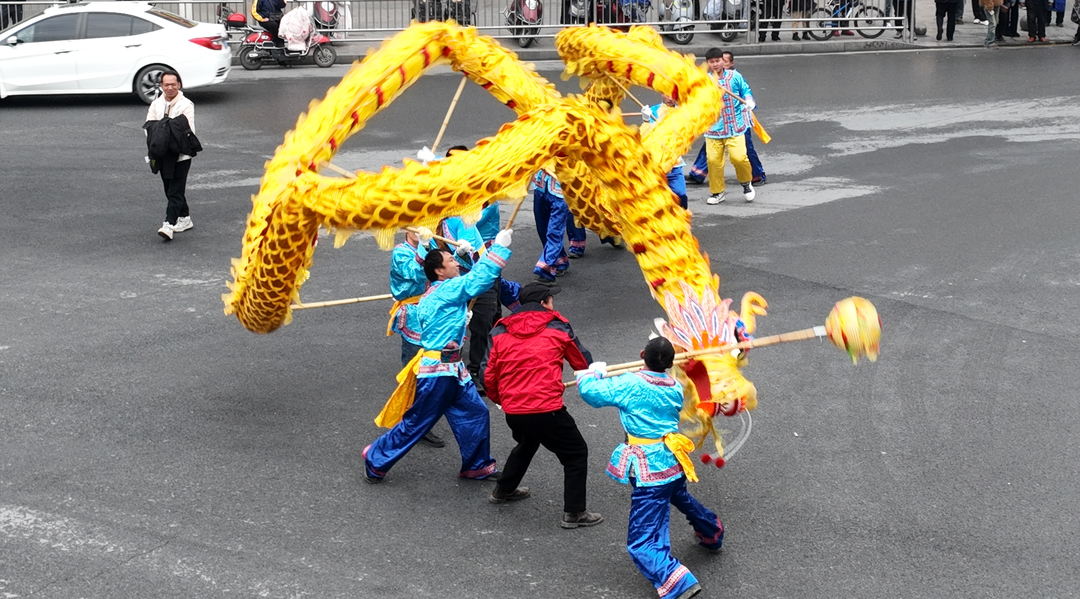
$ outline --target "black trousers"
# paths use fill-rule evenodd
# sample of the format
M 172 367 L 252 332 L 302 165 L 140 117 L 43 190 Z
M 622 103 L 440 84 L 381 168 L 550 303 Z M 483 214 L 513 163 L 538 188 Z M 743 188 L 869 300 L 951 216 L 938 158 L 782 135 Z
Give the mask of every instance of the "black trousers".
M 566 408 L 552 412 L 532 414 L 506 414 L 506 421 L 517 444 L 504 464 L 501 477 L 497 484 L 504 493 L 511 493 L 521 482 L 538 448 L 542 445 L 557 456 L 564 469 L 564 512 L 581 512 L 586 510 L 586 485 L 588 465 L 588 448 L 573 419 Z
M 971 0 L 971 3 L 973 19 L 978 20 L 987 20 L 985 11 L 980 4 L 978 0 Z
M 190 216 L 185 192 L 187 176 L 190 168 L 191 160 L 177 161 L 172 179 L 166 179 L 163 170 L 161 176 L 167 201 L 166 220 L 169 224 L 175 225 L 178 218 Z
M 1049 14 L 1047 2 L 1038 2 L 1034 0 L 1028 0 L 1027 5 L 1028 33 L 1029 38 L 1042 38 L 1046 36 L 1045 29 L 1049 21 L 1048 16 Z
M 783 17 L 783 4 L 782 0 L 763 0 L 761 6 L 763 10 L 763 14 L 761 20 L 759 20 L 759 37 L 764 41 L 765 30 L 771 28 L 778 30 L 781 28 L 781 22 L 772 22 L 772 19 L 779 19 Z M 779 36 L 778 32 L 774 32 L 774 37 Z
M 474 379 L 474 383 L 479 387 L 483 386 L 483 373 L 481 367 L 485 360 L 489 348 L 490 340 L 489 335 L 495 321 L 500 314 L 498 294 L 499 281 L 497 280 L 491 289 L 476 297 L 476 300 L 472 307 L 473 315 L 468 326 L 469 336 L 469 342 L 467 368 Z
M 893 13 L 894 17 L 905 17 L 909 23 L 913 17 L 912 10 L 914 0 L 892 0 Z M 895 26 L 904 26 L 905 22 L 900 18 L 895 19 Z
M 1007 36 L 1014 37 L 1018 35 L 1019 5 L 1014 3 L 1008 11 L 1003 10 L 999 12 L 999 19 L 996 31 L 997 37 L 1003 37 Z
M 952 41 L 955 30 L 957 9 L 960 3 L 955 1 L 953 2 L 940 2 L 936 3 L 936 12 L 935 14 L 937 29 L 940 35 L 943 29 L 943 19 L 946 20 L 944 29 L 946 34 L 946 40 Z

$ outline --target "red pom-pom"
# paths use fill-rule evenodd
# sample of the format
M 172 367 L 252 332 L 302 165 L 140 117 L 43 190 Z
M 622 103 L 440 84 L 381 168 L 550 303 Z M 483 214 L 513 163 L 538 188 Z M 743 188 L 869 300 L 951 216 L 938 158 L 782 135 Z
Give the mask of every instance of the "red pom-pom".
M 633 254 L 641 254 L 646 252 L 646 246 L 642 243 L 637 243 L 633 245 Z
M 662 277 L 650 282 L 650 285 L 655 289 L 656 289 L 663 285 L 666 281 L 666 279 Z
M 712 461 L 712 457 L 707 453 L 703 453 L 700 458 L 701 461 L 706 464 L 710 463 Z
M 725 459 L 721 457 L 722 458 L 717 458 L 715 462 L 717 468 L 722 468 L 726 465 L 726 461 Z

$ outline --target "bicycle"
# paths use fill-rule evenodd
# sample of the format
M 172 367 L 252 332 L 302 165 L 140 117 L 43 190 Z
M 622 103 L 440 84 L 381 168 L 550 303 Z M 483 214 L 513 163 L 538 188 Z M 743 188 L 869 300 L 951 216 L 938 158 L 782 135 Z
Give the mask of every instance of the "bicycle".
M 876 38 L 884 34 L 884 29 L 873 29 L 866 31 L 862 27 L 881 27 L 886 25 L 885 12 L 876 6 L 863 4 L 862 0 L 830 0 L 825 7 L 817 7 L 811 12 L 810 21 L 809 35 L 816 40 L 823 41 L 840 34 L 840 30 L 848 28 L 839 26 L 841 21 L 852 21 L 852 28 L 865 38 Z

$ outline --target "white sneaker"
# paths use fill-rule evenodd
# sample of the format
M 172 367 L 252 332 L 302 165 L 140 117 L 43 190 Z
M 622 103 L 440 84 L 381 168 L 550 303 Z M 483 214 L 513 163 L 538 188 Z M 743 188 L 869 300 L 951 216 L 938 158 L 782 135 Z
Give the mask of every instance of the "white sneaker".
M 167 242 L 173 240 L 173 234 L 174 230 L 172 225 L 167 222 L 163 222 L 162 227 L 157 231 L 160 236 Z
M 722 203 L 725 199 L 725 192 L 719 192 L 721 193 L 711 195 L 705 202 L 709 205 L 716 205 Z
M 189 217 L 182 217 L 178 218 L 177 222 L 172 228 L 174 232 L 180 232 L 192 229 L 193 225 L 191 218 Z
M 756 192 L 753 187 L 752 183 L 747 183 L 743 184 L 744 197 L 746 202 L 753 202 L 756 196 Z

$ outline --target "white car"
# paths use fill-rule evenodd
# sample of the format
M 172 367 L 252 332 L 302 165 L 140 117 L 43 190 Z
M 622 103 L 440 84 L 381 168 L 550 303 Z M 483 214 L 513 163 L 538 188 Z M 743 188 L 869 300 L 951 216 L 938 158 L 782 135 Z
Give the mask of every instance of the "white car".
M 225 80 L 231 68 L 231 57 L 224 25 L 197 23 L 142 2 L 91 2 L 48 8 L 42 14 L 18 24 L 0 33 L 0 98 L 18 95 L 133 93 L 148 104 L 159 95 L 161 73 L 170 69 L 180 73 L 184 90 L 214 84 Z

